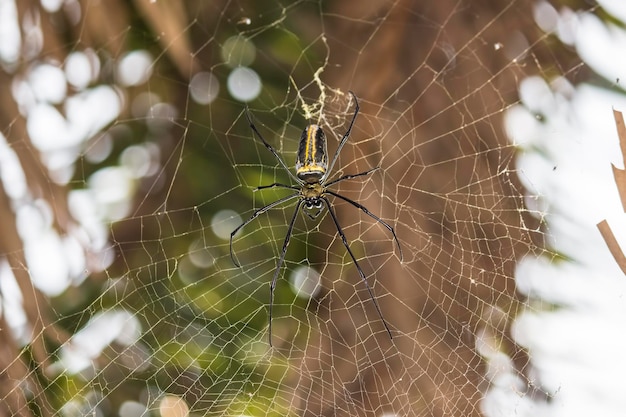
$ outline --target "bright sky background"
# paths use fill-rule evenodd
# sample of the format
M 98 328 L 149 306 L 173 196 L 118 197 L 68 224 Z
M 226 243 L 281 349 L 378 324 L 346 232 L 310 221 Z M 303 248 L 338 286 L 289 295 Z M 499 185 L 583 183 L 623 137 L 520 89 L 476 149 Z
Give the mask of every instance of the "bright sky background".
M 572 260 L 557 262 L 529 257 L 519 264 L 516 276 L 520 291 L 544 301 L 545 312 L 541 306 L 517 319 L 514 330 L 517 340 L 530 349 L 533 364 L 538 368 L 537 378 L 553 397 L 550 404 L 539 408 L 523 400 L 503 401 L 504 392 L 495 393 L 489 415 L 495 416 L 509 407 L 508 415 L 549 416 L 623 416 L 626 409 L 623 380 L 626 373 L 626 279 L 609 252 L 595 224 L 606 218 L 621 244 L 626 249 L 626 220 L 613 177 L 611 165 L 624 169 L 612 109 L 626 111 L 626 95 L 588 84 L 572 85 L 564 79 L 546 80 L 531 76 L 519 85 L 522 104 L 511 109 L 506 116 L 507 130 L 512 141 L 526 151 L 518 159 L 519 174 L 525 186 L 539 198 L 527 200 L 530 206 L 545 211 L 550 245 L 558 252 Z M 592 14 L 574 14 L 566 9 L 554 10 L 546 3 L 536 3 L 541 16 L 558 16 L 551 29 L 566 43 L 573 45 L 588 66 L 611 82 L 621 87 L 626 79 L 626 31 L 616 26 L 608 26 Z M 604 0 L 598 2 L 616 17 L 626 21 L 626 1 Z M 549 311 L 549 302 L 562 307 Z

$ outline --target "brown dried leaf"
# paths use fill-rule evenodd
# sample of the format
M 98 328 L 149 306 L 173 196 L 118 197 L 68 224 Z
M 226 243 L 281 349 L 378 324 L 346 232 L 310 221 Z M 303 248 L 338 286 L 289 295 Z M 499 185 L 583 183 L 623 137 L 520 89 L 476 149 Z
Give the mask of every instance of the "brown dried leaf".
M 597 224 L 597 226 L 605 241 L 609 249 L 622 271 L 626 274 L 626 257 L 623 252 L 612 231 L 606 220 L 604 220 Z

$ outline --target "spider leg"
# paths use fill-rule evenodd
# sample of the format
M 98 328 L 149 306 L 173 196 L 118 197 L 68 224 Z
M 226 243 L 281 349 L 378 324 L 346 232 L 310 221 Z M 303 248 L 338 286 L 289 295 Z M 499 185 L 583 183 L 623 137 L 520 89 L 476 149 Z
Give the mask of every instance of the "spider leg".
M 272 320 L 273 312 L 274 292 L 276 285 L 278 276 L 282 265 L 284 261 L 287 249 L 292 233 L 295 222 L 298 212 L 303 200 L 299 200 L 294 211 L 294 213 L 288 227 L 287 233 L 284 241 L 280 257 L 275 271 L 270 285 L 270 293 L 269 316 L 269 324 L 268 328 L 269 334 L 269 343 L 272 347 Z
M 366 287 L 370 297 L 373 302 L 377 312 L 391 340 L 392 336 L 390 329 L 387 324 L 382 314 L 382 312 L 375 298 L 372 290 L 368 282 L 366 277 L 358 263 L 354 255 L 349 246 L 346 238 L 339 223 L 335 213 L 329 201 L 326 197 L 322 196 L 320 197 L 326 204 L 329 212 L 331 216 L 344 245 L 347 250 L 355 265 L 362 280 Z
M 260 190 L 265 189 L 278 187 L 281 188 L 287 188 L 296 190 L 300 190 L 300 187 L 293 186 L 280 183 L 271 183 L 273 184 L 259 186 L 255 189 L 258 190 Z
M 325 192 L 343 200 L 360 209 L 366 214 L 381 224 L 385 227 L 392 233 L 393 237 L 396 242 L 399 251 L 400 257 L 400 261 L 404 260 L 403 259 L 403 253 L 400 244 L 393 227 L 388 224 L 380 218 L 372 213 L 364 206 L 350 199 L 330 190 L 326 190 Z
M 362 176 L 368 175 L 373 172 L 379 169 L 380 167 L 378 166 L 357 174 L 348 174 L 329 182 L 329 183 L 325 184 L 325 187 L 327 187 L 335 184 L 341 181 L 346 180 L 352 179 L 357 177 Z
M 245 110 L 246 117 L 250 127 L 256 135 L 262 142 L 265 146 L 275 157 L 279 163 L 283 168 L 297 183 L 301 184 L 303 182 L 297 178 L 289 169 L 286 164 L 277 152 L 263 137 L 257 128 L 252 120 L 250 113 L 247 106 Z
M 240 265 L 237 261 L 234 254 L 233 249 L 233 237 L 237 232 L 255 219 L 260 215 L 264 213 L 270 209 L 286 201 L 290 200 L 299 196 L 299 194 L 295 193 L 282 198 L 263 207 L 255 211 L 250 218 L 249 218 L 231 232 L 230 237 L 230 254 L 232 262 L 235 266 L 240 267 Z
M 330 174 L 342 148 L 345 144 L 348 139 L 355 121 L 360 109 L 357 97 L 352 91 L 348 91 L 354 99 L 355 103 L 355 111 L 350 123 L 348 129 L 341 140 L 337 149 L 330 163 L 322 181 L 326 179 Z

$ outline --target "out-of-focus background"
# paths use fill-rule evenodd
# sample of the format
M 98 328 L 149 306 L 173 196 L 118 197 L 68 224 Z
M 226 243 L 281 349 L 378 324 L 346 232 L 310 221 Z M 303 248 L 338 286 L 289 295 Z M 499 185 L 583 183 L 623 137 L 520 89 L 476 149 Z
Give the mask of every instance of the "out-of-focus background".
M 246 1 L 172 2 L 157 0 L 0 0 L 0 416 L 555 416 L 620 415 L 626 407 L 620 387 L 624 371 L 625 279 L 595 225 L 605 218 L 620 242 L 626 225 L 611 166 L 624 169 L 612 111 L 626 108 L 623 91 L 626 9 L 620 1 L 450 1 L 384 0 L 360 3 L 323 1 Z M 403 260 L 388 230 L 356 207 L 329 195 L 346 238 L 369 282 L 394 337 L 391 341 L 328 212 L 313 221 L 299 213 L 274 295 L 273 348 L 268 345 L 269 288 L 295 204 L 280 204 L 260 216 L 234 236 L 233 248 L 241 267 L 234 266 L 229 253 L 229 234 L 258 209 L 289 194 L 290 190 L 256 190 L 257 185 L 294 182 L 251 130 L 244 115 L 247 107 L 259 131 L 293 169 L 298 140 L 307 123 L 321 124 L 332 156 L 356 108 L 349 91 L 357 95 L 361 111 L 330 178 L 381 167 L 370 175 L 342 182 L 333 187 L 394 227 L 402 246 Z

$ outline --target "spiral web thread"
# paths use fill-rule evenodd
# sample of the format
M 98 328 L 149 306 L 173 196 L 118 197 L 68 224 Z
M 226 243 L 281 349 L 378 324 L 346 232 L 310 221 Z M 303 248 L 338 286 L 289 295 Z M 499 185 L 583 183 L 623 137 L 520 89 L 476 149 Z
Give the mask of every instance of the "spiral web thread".
M 581 66 L 548 46 L 554 35 L 538 29 L 531 13 L 547 5 L 508 0 L 497 6 L 458 1 L 427 7 L 408 1 L 387 2 L 378 9 L 345 8 L 318 2 L 200 5 L 115 5 L 108 13 L 119 18 L 108 42 L 93 42 L 93 18 L 103 10 L 89 2 L 42 14 L 43 23 L 70 16 L 74 6 L 82 12 L 69 43 L 44 47 L 38 56 L 51 67 L 68 68 L 68 54 L 88 51 L 101 69 L 84 87 L 71 86 L 57 106 L 82 93 L 115 86 L 120 111 L 71 148 L 76 155 L 69 181 L 54 179 L 68 171 L 50 169 L 46 177 L 51 190 L 42 194 L 47 209 L 35 204 L 36 212 L 68 213 L 87 189 L 93 213 L 50 221 L 50 230 L 80 247 L 86 258 L 72 263 L 65 251 L 67 285 L 53 297 L 39 284 L 26 285 L 22 274 L 38 275 L 28 244 L 4 257 L 24 298 L 25 322 L 4 313 L 21 353 L 9 365 L 24 363 L 23 380 L 3 392 L 6 405 L 21 397 L 30 402 L 9 408 L 25 415 L 233 415 L 355 415 L 390 416 L 507 415 L 513 409 L 526 416 L 553 394 L 533 372 L 533 354 L 517 341 L 512 326 L 520 315 L 553 307 L 518 291 L 515 284 L 515 264 L 524 256 L 544 257 L 548 262 L 562 262 L 563 256 L 550 249 L 545 214 L 516 167 L 517 148 L 507 136 L 502 121 L 512 109 L 530 112 L 517 98 L 518 83 L 527 75 L 577 78 Z M 294 182 L 249 128 L 237 88 L 249 81 L 243 95 L 254 89 L 254 78 L 237 78 L 233 73 L 244 70 L 258 73 L 263 91 L 248 105 L 256 127 L 292 169 L 302 128 L 313 122 L 325 129 L 331 157 L 355 110 L 349 89 L 357 95 L 362 109 L 330 179 L 381 167 L 369 175 L 342 182 L 332 189 L 359 203 L 396 229 L 404 255 L 403 261 L 389 231 L 355 206 L 328 195 L 348 242 L 394 335 L 391 340 L 327 210 L 314 221 L 299 213 L 274 295 L 273 348 L 268 345 L 269 286 L 296 202 L 280 205 L 261 215 L 234 237 L 233 247 L 241 267 L 234 266 L 229 253 L 229 233 L 258 209 L 288 194 L 290 190 L 254 190 L 259 185 Z M 132 50 L 148 52 L 127 65 L 140 67 L 147 58 L 145 77 L 124 82 L 122 64 Z M 15 115 L 4 134 L 15 153 L 32 139 L 12 140 L 22 116 Z M 42 307 L 37 314 L 27 310 L 33 296 Z M 11 257 L 27 259 L 18 268 Z M 218 83 L 218 97 L 208 97 Z M 4 296 L 5 311 L 13 303 Z

